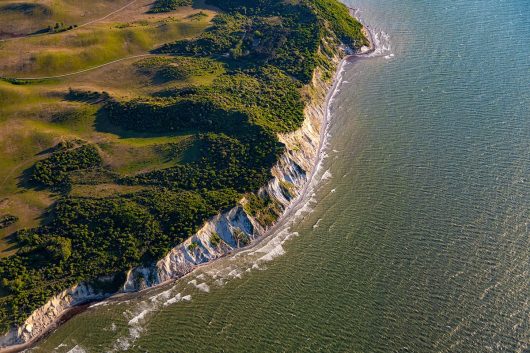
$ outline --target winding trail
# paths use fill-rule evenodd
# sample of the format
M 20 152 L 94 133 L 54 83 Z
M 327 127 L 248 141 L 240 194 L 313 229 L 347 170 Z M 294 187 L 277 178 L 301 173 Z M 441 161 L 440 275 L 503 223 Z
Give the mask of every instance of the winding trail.
M 137 58 L 152 56 L 159 56 L 156 54 L 141 54 L 139 55 L 129 56 L 112 61 L 96 66 L 78 71 L 70 73 L 52 76 L 40 77 L 12 78 L 14 77 L 0 77 L 1 78 L 9 80 L 19 80 L 23 81 L 42 80 L 57 79 L 76 75 L 94 70 L 119 62 Z
M 66 30 L 61 32 L 51 33 L 48 32 L 46 33 L 31 34 L 12 38 L 0 39 L 0 43 L 2 42 L 6 42 L 20 40 L 28 38 L 38 37 L 73 31 L 80 28 L 88 26 L 88 25 L 102 21 L 112 16 L 117 13 L 122 11 L 137 2 L 139 0 L 133 0 L 124 6 L 108 14 L 103 17 L 96 19 L 80 25 L 71 29 Z
M 73 30 L 81 28 L 89 25 L 94 23 L 102 21 L 112 16 L 117 13 L 122 11 L 132 5 L 138 1 L 139 0 L 133 0 L 121 8 L 112 12 L 101 18 L 93 20 L 78 26 L 68 31 L 73 31 Z

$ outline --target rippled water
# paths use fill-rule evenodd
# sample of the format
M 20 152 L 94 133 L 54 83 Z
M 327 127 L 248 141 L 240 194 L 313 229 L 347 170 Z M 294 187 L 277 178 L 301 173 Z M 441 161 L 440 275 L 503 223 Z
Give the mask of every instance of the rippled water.
M 293 223 L 258 248 L 205 267 L 171 287 L 155 290 L 124 302 L 103 303 L 72 319 L 31 352 L 187 352 L 529 352 L 530 338 L 530 6 L 529 0 L 350 0 L 349 5 L 362 9 L 361 16 L 371 25 L 386 48 L 377 58 L 359 60 L 346 66 L 343 82 L 332 104 L 333 115 L 327 156 L 318 175 L 320 182 L 311 201 L 293 219 Z

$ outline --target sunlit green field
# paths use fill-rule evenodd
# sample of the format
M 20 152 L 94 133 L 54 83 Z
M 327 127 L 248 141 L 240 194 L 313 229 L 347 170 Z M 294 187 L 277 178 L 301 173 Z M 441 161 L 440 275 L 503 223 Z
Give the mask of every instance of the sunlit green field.
M 96 144 L 107 168 L 111 171 L 125 175 L 171 166 L 180 161 L 194 158 L 196 145 L 193 131 L 173 135 L 169 134 L 155 135 L 124 131 L 99 119 L 100 101 L 72 99 L 68 98 L 69 89 L 85 92 L 106 92 L 115 97 L 142 97 L 164 89 L 186 85 L 206 85 L 225 71 L 220 69 L 176 80 L 159 81 L 152 74 L 141 71 L 138 66 L 149 52 L 163 43 L 196 36 L 210 26 L 215 11 L 199 7 L 187 7 L 165 14 L 147 14 L 151 1 L 139 1 L 135 5 L 125 9 L 109 18 L 74 30 L 55 34 L 18 38 L 0 43 L 0 75 L 9 78 L 54 76 L 75 73 L 61 78 L 25 81 L 6 79 L 0 81 L 0 215 L 12 214 L 20 218 L 16 223 L 0 231 L 0 258 L 16 251 L 9 237 L 17 230 L 38 225 L 46 221 L 46 211 L 53 203 L 56 196 L 48 190 L 33 188 L 27 177 L 34 163 L 48 156 L 51 148 L 61 141 L 79 139 Z M 73 185 L 71 195 L 102 197 L 135 191 L 135 187 L 106 183 L 99 185 Z M 85 7 L 93 8 L 90 14 L 96 17 L 124 5 L 126 1 L 101 1 L 90 3 L 82 1 L 77 10 L 86 14 L 84 20 L 90 19 Z M 12 1 L 0 1 L 0 33 L 6 32 L 8 27 L 2 16 L 8 16 L 14 23 L 23 17 L 7 14 L 5 8 Z M 66 9 L 74 3 L 66 0 L 47 3 L 54 6 L 54 21 L 59 18 L 60 8 Z M 42 26 L 47 16 L 32 16 L 35 26 Z M 76 73 L 86 69 L 90 71 Z M 27 27 L 27 32 L 34 29 Z
M 55 24 L 61 22 L 67 25 L 81 25 L 105 16 L 121 8 L 131 2 L 131 0 L 95 0 L 89 1 L 83 0 L 79 1 L 75 0 L 30 0 L 22 1 L 2 0 L 0 3 L 0 39 L 5 39 L 35 33 Z

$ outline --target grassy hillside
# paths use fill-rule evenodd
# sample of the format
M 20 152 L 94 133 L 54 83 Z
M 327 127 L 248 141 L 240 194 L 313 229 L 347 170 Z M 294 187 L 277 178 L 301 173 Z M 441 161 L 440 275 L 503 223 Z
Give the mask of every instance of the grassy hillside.
M 14 73 L 45 74 L 66 72 L 136 53 L 151 52 L 149 57 L 133 58 L 95 70 L 64 78 L 29 82 L 13 80 L 0 81 L 0 154 L 5 167 L 0 169 L 0 182 L 4 179 L 3 197 L 14 205 L 34 205 L 36 212 L 28 212 L 22 207 L 0 208 L 0 214 L 16 215 L 20 220 L 0 232 L 10 238 L 9 248 L 17 253 L 0 260 L 0 332 L 20 322 L 55 293 L 78 281 L 89 281 L 103 275 L 120 274 L 119 280 L 130 267 L 151 263 L 198 230 L 205 220 L 219 212 L 235 205 L 242 196 L 258 189 L 271 178 L 270 170 L 284 150 L 276 134 L 297 130 L 303 122 L 304 90 L 318 66 L 330 77 L 332 66 L 329 59 L 341 42 L 354 46 L 366 44 L 359 25 L 348 13 L 348 9 L 334 0 L 302 0 L 295 2 L 276 0 L 209 0 L 209 8 L 166 8 L 142 20 L 131 17 L 131 22 L 82 29 L 8 44 L 0 52 L 4 65 Z M 266 221 L 273 221 L 277 216 L 268 201 L 249 196 L 248 209 L 255 214 L 267 209 Z M 26 45 L 31 59 L 15 54 Z M 221 9 L 212 22 L 212 9 Z
M 207 27 L 212 17 L 212 12 L 199 19 L 188 16 L 181 18 L 173 16 L 169 17 L 151 16 L 147 14 L 135 21 L 124 23 L 98 23 L 72 31 L 68 31 L 52 35 L 22 38 L 2 43 L 0 53 L 0 72 L 7 77 L 40 77 L 58 75 L 79 71 L 125 57 L 148 53 L 152 49 L 170 40 L 193 37 L 201 33 Z
M 55 26 L 56 23 L 62 23 L 67 26 L 74 25 L 80 25 L 105 16 L 110 13 L 119 9 L 128 4 L 132 0 L 100 0 L 86 1 L 64 0 L 53 1 L 49 0 L 36 0 L 18 1 L 4 0 L 0 2 L 0 39 L 4 39 L 26 35 L 40 32 L 47 31 L 49 26 Z

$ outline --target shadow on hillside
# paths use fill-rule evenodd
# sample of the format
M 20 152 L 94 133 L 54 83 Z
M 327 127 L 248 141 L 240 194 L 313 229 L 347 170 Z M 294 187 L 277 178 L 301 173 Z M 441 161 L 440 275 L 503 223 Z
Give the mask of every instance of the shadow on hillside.
M 44 186 L 35 182 L 32 177 L 34 170 L 34 165 L 30 166 L 32 167 L 29 167 L 22 171 L 22 172 L 17 178 L 17 187 L 27 189 L 31 189 L 39 191 L 42 191 L 46 189 Z M 43 151 L 38 154 L 41 155 L 45 152 Z
M 195 135 L 200 132 L 197 130 L 188 130 L 160 132 L 139 131 L 129 130 L 124 129 L 116 125 L 109 121 L 108 115 L 104 108 L 102 108 L 96 113 L 95 123 L 94 127 L 96 131 L 104 133 L 110 133 L 119 136 L 120 139 L 137 138 L 146 138 L 169 137 L 176 137 L 190 135 Z

